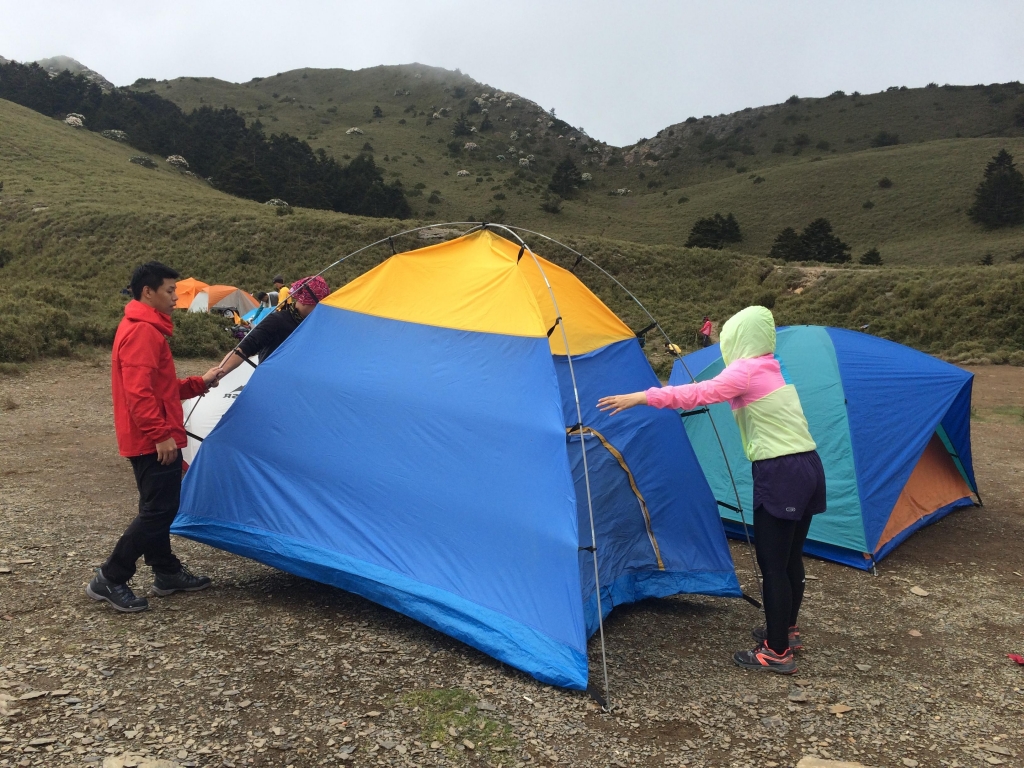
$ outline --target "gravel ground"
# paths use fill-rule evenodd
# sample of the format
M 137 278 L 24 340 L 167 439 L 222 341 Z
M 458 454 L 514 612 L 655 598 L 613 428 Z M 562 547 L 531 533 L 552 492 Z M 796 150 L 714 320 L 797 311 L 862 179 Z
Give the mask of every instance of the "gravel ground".
M 805 646 L 795 678 L 746 672 L 731 665 L 731 651 L 752 644 L 748 633 L 760 616 L 744 601 L 694 597 L 660 600 L 616 610 L 606 625 L 612 711 L 605 714 L 584 694 L 551 688 L 394 612 L 358 598 L 186 540 L 175 540 L 176 550 L 194 570 L 214 576 L 216 586 L 203 593 L 152 599 L 150 612 L 123 616 L 86 598 L 82 588 L 132 516 L 137 499 L 129 465 L 117 456 L 109 400 L 109 367 L 100 361 L 43 361 L 20 376 L 0 376 L 0 705 L 0 766 L 417 766 L 792 766 L 805 755 L 847 760 L 878 767 L 1024 765 L 1024 670 L 1006 658 L 1007 652 L 1024 653 L 1024 624 L 1021 490 L 1024 476 L 1023 369 L 992 367 L 976 370 L 974 439 L 977 471 L 986 506 L 958 513 L 916 535 L 883 563 L 877 576 L 812 559 L 802 624 Z M 745 547 L 732 545 L 743 586 L 755 592 Z M 141 567 L 135 586 L 147 590 L 152 574 Z M 599 648 L 591 643 L 592 670 L 599 670 Z

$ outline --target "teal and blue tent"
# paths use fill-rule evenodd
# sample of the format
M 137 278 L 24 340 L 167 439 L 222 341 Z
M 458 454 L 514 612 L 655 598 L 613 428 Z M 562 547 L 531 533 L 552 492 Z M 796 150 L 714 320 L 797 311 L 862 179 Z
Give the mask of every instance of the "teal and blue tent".
M 971 455 L 970 416 L 973 373 L 897 343 L 854 331 L 816 326 L 779 327 L 775 352 L 787 381 L 795 385 L 825 469 L 828 510 L 814 518 L 804 552 L 867 570 L 919 529 L 938 520 L 956 508 L 971 505 L 977 490 Z M 718 500 L 736 505 L 726 455 L 749 523 L 753 497 L 749 462 L 744 455 L 738 429 L 726 402 L 709 407 L 725 447 L 724 455 L 709 418 L 701 414 L 682 414 L 690 440 Z M 683 384 L 711 379 L 725 368 L 718 344 L 690 354 L 675 363 L 669 384 Z M 725 506 L 721 511 L 729 535 L 742 535 L 741 515 Z
M 739 596 L 740 589 L 715 501 L 676 413 L 638 408 L 613 418 L 596 410 L 598 397 L 658 385 L 634 333 L 570 272 L 485 229 L 456 239 L 394 256 L 323 300 L 293 334 L 263 363 L 200 449 L 184 480 L 181 506 L 173 532 L 360 595 L 417 619 L 545 682 L 577 689 L 588 685 L 587 639 L 600 626 L 593 552 L 596 546 L 602 614 L 621 604 L 680 593 Z M 261 441 L 250 440 L 254 425 L 260 425 Z

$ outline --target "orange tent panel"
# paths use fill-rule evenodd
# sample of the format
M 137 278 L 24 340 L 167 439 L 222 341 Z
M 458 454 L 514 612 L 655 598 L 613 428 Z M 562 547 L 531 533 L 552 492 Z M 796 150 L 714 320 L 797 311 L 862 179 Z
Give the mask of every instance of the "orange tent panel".
M 972 491 L 957 468 L 938 435 L 934 434 L 918 462 L 895 505 L 885 528 L 877 544 L 876 552 L 901 532 L 926 516 L 956 501 L 972 495 Z
M 174 309 L 188 309 L 198 292 L 209 288 L 208 284 L 194 278 L 188 278 L 177 281 L 176 292 L 178 299 Z

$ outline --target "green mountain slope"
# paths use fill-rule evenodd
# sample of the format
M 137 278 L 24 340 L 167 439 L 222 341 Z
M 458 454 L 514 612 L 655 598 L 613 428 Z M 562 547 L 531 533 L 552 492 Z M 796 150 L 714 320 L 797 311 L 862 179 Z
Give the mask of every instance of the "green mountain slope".
M 970 264 L 990 253 L 998 263 L 1024 250 L 1020 231 L 988 232 L 971 223 L 965 215 L 987 159 L 1004 147 L 1024 161 L 1024 89 L 1018 84 L 900 89 L 869 95 L 808 99 L 673 125 L 629 148 L 612 148 L 556 120 L 533 102 L 445 70 L 410 64 L 361 70 L 296 70 L 238 85 L 199 77 L 164 82 L 140 81 L 135 88 L 154 91 L 188 110 L 202 105 L 233 106 L 271 132 L 290 132 L 344 160 L 372 147 L 376 161 L 411 192 L 415 215 L 428 218 L 502 220 L 564 233 L 585 233 L 648 243 L 684 242 L 696 218 L 718 212 L 735 212 L 745 235 L 741 250 L 766 255 L 777 232 L 788 225 L 799 228 L 817 217 L 827 217 L 856 254 L 877 246 L 888 264 Z M 554 163 L 568 155 L 592 178 L 556 215 L 541 210 Z M 455 119 L 481 96 L 494 130 L 452 137 Z M 883 130 L 897 145 L 873 149 L 872 143 Z M 479 145 L 452 157 L 448 143 Z M 890 190 L 877 187 L 882 176 L 894 181 Z M 519 168 L 519 157 L 531 158 L 529 168 Z M 467 115 L 478 127 L 483 112 Z M 372 117 L 376 106 L 384 116 Z
M 83 345 L 109 345 L 125 299 L 119 293 L 135 264 L 148 259 L 163 260 L 187 275 L 254 290 L 266 287 L 278 271 L 293 279 L 315 271 L 362 246 L 416 224 L 302 209 L 282 217 L 274 208 L 225 195 L 161 162 L 155 170 L 130 164 L 131 148 L 0 100 L 0 335 L 0 362 L 15 362 L 43 355 L 70 354 Z M 1024 362 L 1024 264 L 1010 263 L 986 267 L 812 269 L 776 266 L 763 257 L 633 242 L 577 233 L 568 238 L 569 244 L 594 258 L 640 297 L 681 345 L 688 343 L 705 311 L 719 321 L 750 302 L 773 307 L 780 323 L 813 322 L 856 328 L 869 323 L 871 332 L 957 359 Z M 214 354 L 232 342 L 215 317 L 178 314 L 179 328 L 175 340 L 177 353 Z M 634 328 L 646 327 L 648 320 L 611 281 L 584 263 L 576 273 Z M 327 276 L 335 288 L 391 255 L 390 247 L 382 244 L 331 270 Z M 530 243 L 540 253 L 569 268 L 572 255 L 531 236 Z M 663 375 L 669 362 L 655 339 L 647 350 Z M 428 241 L 406 236 L 394 242 L 399 249 L 419 247 Z

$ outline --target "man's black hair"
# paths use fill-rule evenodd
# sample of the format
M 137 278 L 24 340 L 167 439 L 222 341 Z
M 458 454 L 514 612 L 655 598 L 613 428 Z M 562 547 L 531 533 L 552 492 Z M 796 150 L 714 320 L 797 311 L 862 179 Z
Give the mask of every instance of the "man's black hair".
M 133 297 L 137 300 L 141 300 L 143 288 L 148 287 L 154 290 L 159 289 L 165 279 L 176 279 L 181 276 L 177 271 L 159 262 L 148 262 L 134 268 L 129 285 Z

